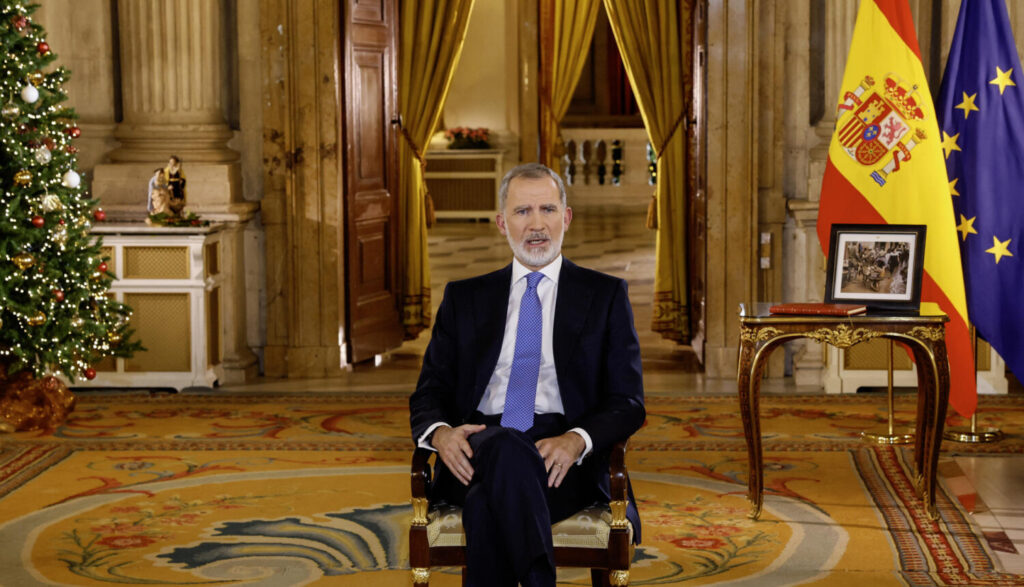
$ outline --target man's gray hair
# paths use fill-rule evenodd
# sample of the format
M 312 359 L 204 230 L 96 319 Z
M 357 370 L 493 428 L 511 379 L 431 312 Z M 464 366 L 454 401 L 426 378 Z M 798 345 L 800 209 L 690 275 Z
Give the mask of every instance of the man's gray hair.
M 560 175 L 548 167 L 539 163 L 532 162 L 519 165 L 510 170 L 504 177 L 500 185 L 499 192 L 499 210 L 503 211 L 507 200 L 509 185 L 513 179 L 520 177 L 530 179 L 534 179 L 551 178 L 557 186 L 563 207 L 567 206 L 567 198 L 565 185 Z

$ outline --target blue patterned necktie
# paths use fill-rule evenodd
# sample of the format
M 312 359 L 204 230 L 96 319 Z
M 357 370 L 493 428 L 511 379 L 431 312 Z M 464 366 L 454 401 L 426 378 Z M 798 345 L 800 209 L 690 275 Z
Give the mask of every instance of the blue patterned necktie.
M 511 366 L 509 380 L 501 422 L 502 427 L 513 428 L 524 432 L 533 426 L 535 402 L 541 356 L 542 334 L 543 329 L 541 303 L 536 289 L 544 274 L 538 272 L 533 272 L 527 275 L 527 288 L 521 299 L 517 326 L 513 361 Z

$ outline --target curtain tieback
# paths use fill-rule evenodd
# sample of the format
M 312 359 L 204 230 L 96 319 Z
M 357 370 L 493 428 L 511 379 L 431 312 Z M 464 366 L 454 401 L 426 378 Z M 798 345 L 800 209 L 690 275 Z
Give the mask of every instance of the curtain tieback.
M 404 137 L 415 158 L 420 164 L 421 170 L 425 171 L 427 164 L 422 151 L 403 124 L 400 128 L 402 136 Z
M 416 143 L 409 132 L 403 124 L 399 126 L 402 135 L 406 141 L 415 159 L 420 163 L 421 173 L 425 173 L 427 162 L 422 151 Z M 433 226 L 436 219 L 436 214 L 434 204 L 424 177 L 423 182 L 423 188 L 425 193 L 424 202 L 424 211 L 426 226 L 429 228 Z
M 684 120 L 685 110 L 677 117 L 668 134 L 655 151 L 656 159 L 660 161 L 660 159 L 667 145 L 678 131 Z M 645 226 L 651 230 L 658 230 L 657 209 L 657 195 L 655 191 L 649 203 Z
M 686 113 L 684 109 L 677 118 L 664 139 L 655 151 L 656 158 L 660 160 L 664 150 L 682 125 L 683 121 L 684 121 Z

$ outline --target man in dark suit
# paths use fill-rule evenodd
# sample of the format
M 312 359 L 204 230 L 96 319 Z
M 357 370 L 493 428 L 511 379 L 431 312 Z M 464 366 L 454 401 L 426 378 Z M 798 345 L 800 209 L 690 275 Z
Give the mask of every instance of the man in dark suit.
M 645 416 L 639 345 L 624 280 L 577 266 L 561 256 L 561 241 L 572 219 L 561 178 L 546 166 L 525 163 L 508 172 L 500 186 L 497 228 L 508 240 L 515 259 L 511 264 L 490 274 L 447 284 L 416 388 L 410 399 L 412 436 L 417 445 L 439 452 L 431 499 L 462 505 L 467 542 L 467 585 L 555 585 L 551 525 L 588 505 L 609 499 L 608 452 L 613 443 L 627 438 L 641 427 Z M 627 513 L 639 542 L 639 518 L 631 495 Z

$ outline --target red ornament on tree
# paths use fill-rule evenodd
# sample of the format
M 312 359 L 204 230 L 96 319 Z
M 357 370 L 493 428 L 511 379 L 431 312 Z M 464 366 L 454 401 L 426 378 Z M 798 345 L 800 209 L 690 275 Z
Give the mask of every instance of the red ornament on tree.
M 45 137 L 43 140 L 43 144 L 50 150 L 54 150 L 55 145 L 56 145 L 54 140 L 53 139 L 49 137 Z
M 65 297 L 65 295 L 63 291 L 58 289 L 54 289 L 53 292 L 54 299 L 55 299 L 59 302 L 60 302 L 64 301 Z
M 98 265 L 97 270 L 101 272 L 106 272 L 108 268 L 108 266 L 106 262 L 102 262 Z
M 45 224 L 45 220 L 42 216 L 36 215 L 31 220 L 32 224 L 37 228 L 42 228 Z
M 84 370 L 84 375 L 86 379 L 91 380 L 95 378 L 96 376 L 96 370 L 90 367 Z
M 42 41 L 37 44 L 37 49 L 40 55 L 44 55 L 44 56 L 50 52 L 50 47 L 47 42 Z
M 80 128 L 76 126 L 66 128 L 66 133 L 73 138 L 78 138 L 81 134 Z
M 106 219 L 106 215 L 105 211 L 101 209 L 94 210 L 94 218 L 97 222 L 101 222 Z
M 78 148 L 73 145 L 69 145 L 66 147 L 66 151 L 70 154 L 74 154 L 78 152 Z
M 25 29 L 28 25 L 28 18 L 23 15 L 17 15 L 12 18 L 11 21 L 17 31 L 21 31 Z

